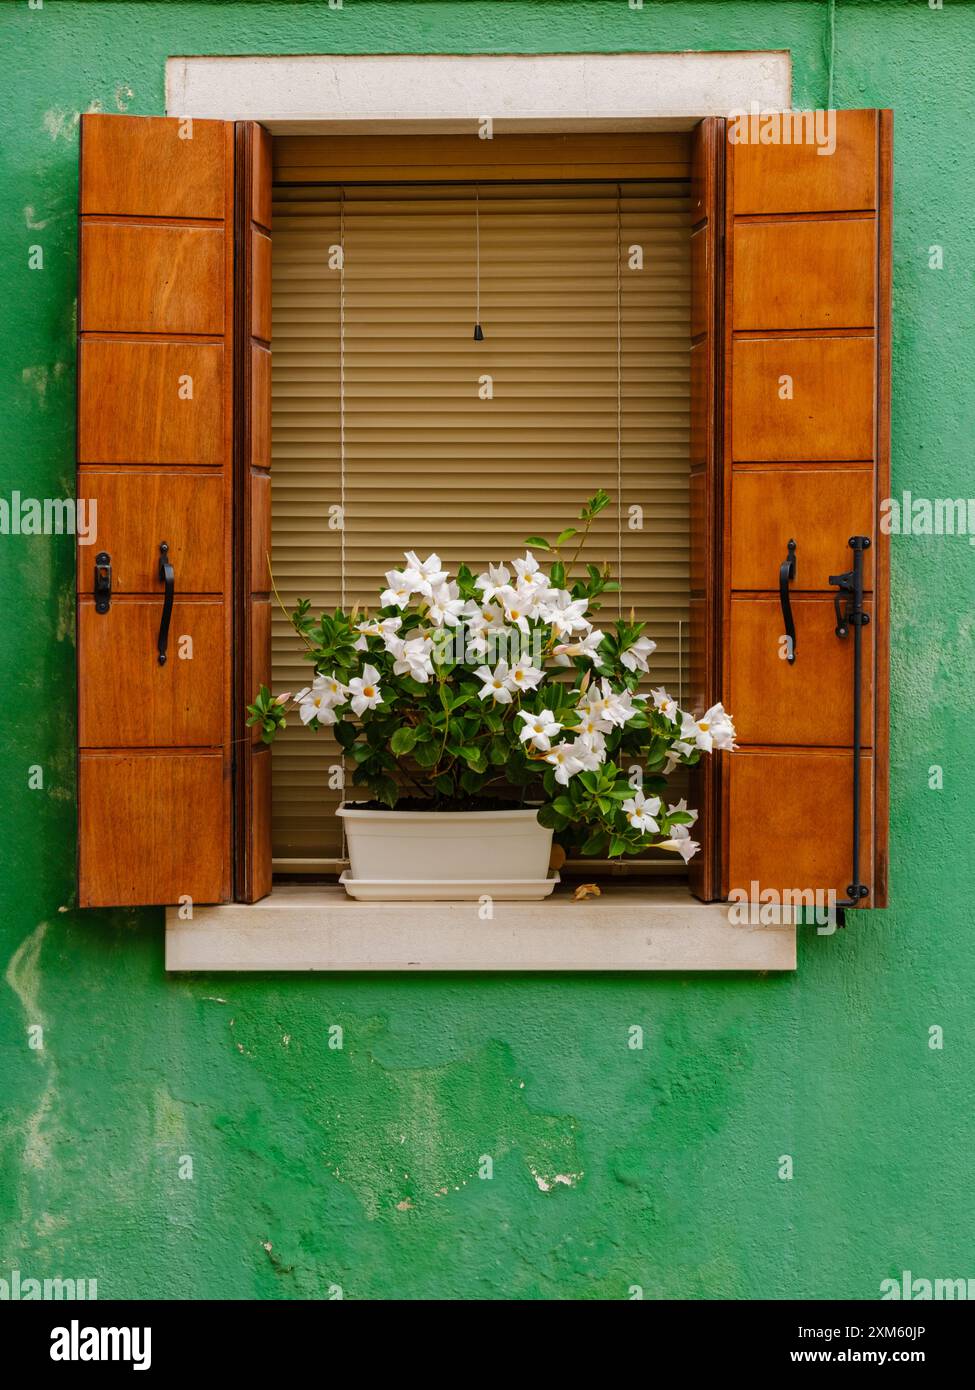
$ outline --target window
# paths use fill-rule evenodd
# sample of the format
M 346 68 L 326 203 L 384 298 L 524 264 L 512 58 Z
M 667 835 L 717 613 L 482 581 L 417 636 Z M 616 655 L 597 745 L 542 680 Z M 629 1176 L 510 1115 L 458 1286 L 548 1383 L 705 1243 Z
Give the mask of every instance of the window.
M 649 171 L 634 150 L 605 179 L 593 174 L 590 135 L 560 136 L 576 163 L 562 186 L 589 210 L 609 193 L 609 223 L 647 216 L 646 182 L 684 177 L 677 150 L 691 144 L 688 578 L 652 570 L 622 531 L 624 573 L 645 580 L 639 603 L 687 605 L 689 700 L 724 699 L 739 720 L 741 747 L 695 795 L 705 809 L 709 856 L 693 891 L 706 900 L 796 884 L 838 891 L 862 878 L 868 906 L 886 902 L 887 554 L 875 524 L 878 500 L 889 492 L 890 113 L 839 112 L 829 159 L 794 126 L 789 138 L 728 140 L 723 121 L 706 120 L 690 136 L 662 135 Z M 78 494 L 99 499 L 99 555 L 79 554 L 79 901 L 91 905 L 258 900 L 271 886 L 271 759 L 243 726 L 242 704 L 271 669 L 271 604 L 264 558 L 283 530 L 270 505 L 271 137 L 255 125 L 87 115 L 82 124 Z M 404 211 L 388 184 L 410 185 L 413 202 L 443 205 L 445 231 L 472 221 L 449 207 L 480 189 L 483 302 L 503 314 L 504 207 L 514 186 L 543 202 L 568 169 L 517 166 L 514 143 L 490 142 L 491 178 L 421 144 L 408 178 L 401 159 L 322 170 L 284 138 L 278 167 L 290 167 L 290 194 L 357 204 L 365 250 L 380 203 Z M 389 494 L 408 507 L 417 494 L 386 434 L 364 420 L 372 371 L 359 322 L 347 340 L 346 499 L 351 505 L 345 570 L 325 567 L 320 578 L 341 587 L 389 557 L 380 499 L 361 479 L 368 450 L 378 451 Z M 846 540 L 856 533 L 873 541 L 865 559 L 858 816 L 853 816 L 853 642 L 840 645 L 833 627 L 834 576 L 853 566 Z M 641 371 L 620 373 L 623 481 L 658 422 L 639 391 Z M 346 306 L 386 334 L 416 331 L 407 300 L 381 293 L 372 306 L 349 267 Z M 612 379 L 608 407 L 592 402 L 593 443 L 614 468 Z M 432 369 L 420 408 L 410 413 L 418 450 L 432 448 L 424 428 L 442 428 L 430 407 L 439 379 Z M 638 298 L 621 317 L 620 360 L 640 362 Z M 795 662 L 782 659 L 780 637 L 788 598 L 796 627 Z M 525 417 L 545 420 L 545 397 L 522 395 Z M 437 311 L 466 314 L 460 282 Z M 796 571 L 779 585 L 789 540 L 796 541 Z M 502 347 L 514 334 L 485 339 L 505 375 Z M 855 821 L 861 826 L 859 868 L 849 867 Z M 552 358 L 571 356 L 572 341 L 561 335 Z M 583 288 L 598 301 L 600 271 Z M 646 153 L 650 136 L 626 136 Z M 495 398 L 513 416 L 515 398 Z M 377 354 L 379 378 L 393 369 Z
M 438 552 L 452 574 L 463 560 L 478 568 L 524 550 L 524 537 L 572 523 L 583 500 L 604 485 L 615 497 L 592 539 L 591 558 L 611 560 L 623 588 L 605 607 L 609 617 L 634 611 L 658 644 L 652 678 L 683 698 L 688 656 L 688 457 L 690 290 L 689 186 L 685 180 L 358 184 L 278 183 L 274 208 L 273 549 L 276 586 L 286 605 L 305 595 L 318 607 L 372 603 L 384 570 L 399 563 L 404 548 Z M 330 770 L 343 760 L 333 738 L 294 727 L 285 732 L 273 750 L 273 850 L 278 868 L 292 872 L 328 868 L 343 857 L 338 789 L 328 793 Z M 295 689 L 310 677 L 294 634 L 277 604 L 273 617 L 272 670 L 275 689 Z M 485 341 L 472 340 L 478 290 Z M 328 525 L 336 506 L 345 520 L 341 531 Z M 344 271 L 334 265 L 336 246 L 344 248 Z M 643 267 L 627 271 L 631 246 Z M 304 158 L 304 172 L 312 172 L 314 148 Z

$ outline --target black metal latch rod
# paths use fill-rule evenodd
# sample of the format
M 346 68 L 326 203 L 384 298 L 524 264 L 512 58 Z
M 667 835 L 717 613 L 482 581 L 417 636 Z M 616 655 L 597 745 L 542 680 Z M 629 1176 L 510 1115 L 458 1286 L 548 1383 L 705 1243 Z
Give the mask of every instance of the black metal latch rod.
M 869 895 L 869 887 L 860 881 L 861 828 L 860 823 L 862 726 L 861 711 L 862 689 L 862 629 L 870 622 L 863 606 L 863 554 L 872 544 L 866 536 L 852 536 L 848 543 L 853 552 L 853 570 L 829 577 L 829 583 L 839 589 L 834 598 L 836 621 L 835 633 L 838 638 L 846 638 L 852 627 L 854 641 L 853 664 L 853 741 L 852 866 L 851 882 L 847 887 L 847 899 L 836 904 L 838 908 L 857 906 Z
M 796 540 L 790 539 L 787 544 L 787 556 L 780 566 L 779 573 L 779 587 L 780 601 L 788 644 L 786 659 L 790 665 L 795 662 L 796 648 L 796 635 L 788 584 L 796 579 Z
M 175 577 L 174 568 L 168 558 L 169 552 L 168 544 L 164 542 L 159 545 L 160 554 L 159 567 L 159 578 L 165 585 L 165 593 L 157 644 L 159 665 L 166 665 L 169 632 L 174 598 Z

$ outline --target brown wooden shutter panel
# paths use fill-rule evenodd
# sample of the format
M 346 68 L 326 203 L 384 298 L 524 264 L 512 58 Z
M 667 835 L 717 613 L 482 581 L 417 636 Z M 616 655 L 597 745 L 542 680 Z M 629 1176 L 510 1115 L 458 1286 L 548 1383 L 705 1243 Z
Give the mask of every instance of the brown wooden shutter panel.
M 271 582 L 269 563 L 271 547 L 271 371 L 270 367 L 272 174 L 271 137 L 257 123 L 241 122 L 236 127 L 237 245 L 236 343 L 239 362 L 235 459 L 237 510 L 235 526 L 236 594 L 234 735 L 237 758 L 235 797 L 235 898 L 253 902 L 270 892 L 272 877 L 271 836 L 271 749 L 260 742 L 259 730 L 246 727 L 246 707 L 262 684 L 271 685 Z
M 836 637 L 831 576 L 853 569 L 850 536 L 869 536 L 864 569 L 868 624 L 863 630 L 863 725 L 860 880 L 871 889 L 864 906 L 887 904 L 887 542 L 876 524 L 879 500 L 889 494 L 891 114 L 883 111 L 836 112 L 836 151 L 820 154 L 815 144 L 728 143 L 726 159 L 722 691 L 738 727 L 740 749 L 726 760 L 723 779 L 724 891 L 834 890 L 842 900 L 851 881 L 853 641 Z M 790 588 L 796 630 L 795 661 L 791 665 L 778 654 L 783 621 L 777 587 L 790 538 L 796 541 L 796 576 Z M 793 399 L 780 398 L 780 380 L 792 378 Z
M 78 449 L 78 494 L 97 505 L 97 540 L 78 549 L 79 900 L 82 907 L 224 901 L 231 893 L 231 583 L 234 127 L 223 122 L 85 114 L 81 129 Z M 176 576 L 166 664 L 156 655 L 164 595 L 159 559 L 163 541 Z M 104 553 L 112 570 L 108 610 L 96 611 L 95 560 Z

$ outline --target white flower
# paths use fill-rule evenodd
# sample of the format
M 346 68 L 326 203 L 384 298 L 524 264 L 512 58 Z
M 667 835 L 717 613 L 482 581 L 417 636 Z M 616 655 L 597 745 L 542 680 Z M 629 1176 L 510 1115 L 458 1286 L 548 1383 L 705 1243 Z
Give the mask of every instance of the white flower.
M 605 740 L 604 736 L 598 732 L 579 735 L 570 746 L 571 753 L 580 762 L 582 770 L 597 771 L 606 759 Z
M 632 672 L 640 671 L 645 673 L 648 669 L 648 663 L 646 658 L 656 650 L 657 644 L 647 637 L 642 636 L 626 650 L 621 654 L 620 659 L 622 665 Z
M 667 761 L 662 771 L 662 775 L 667 776 L 679 765 L 682 759 L 690 756 L 694 751 L 694 745 L 682 740 L 678 740 L 672 746 L 667 755 Z
M 332 673 L 328 675 L 316 676 L 312 688 L 313 692 L 320 690 L 324 695 L 326 703 L 333 707 L 343 703 L 348 698 L 349 689 Z
M 333 725 L 338 721 L 333 709 L 348 698 L 349 690 L 333 673 L 328 675 L 320 674 L 316 675 L 310 688 L 305 688 L 295 693 L 294 700 L 299 706 L 299 716 L 305 725 L 316 717 L 321 724 Z
M 498 589 L 495 596 L 502 603 L 507 621 L 517 627 L 527 635 L 529 631 L 528 621 L 533 615 L 535 607 L 535 600 L 531 595 L 527 595 L 522 591 L 509 585 Z
M 472 627 L 482 630 L 504 630 L 506 625 L 502 607 L 495 603 L 486 601 L 479 603 L 475 600 L 469 600 L 462 611 L 463 615 Z
M 460 616 L 471 632 L 478 634 L 488 631 L 501 630 L 505 629 L 505 619 L 502 607 L 493 601 L 469 599 L 460 610 Z
M 534 667 L 528 663 L 516 663 L 511 668 L 509 674 L 509 682 L 512 689 L 516 689 L 522 692 L 533 690 L 543 678 L 544 672 L 540 669 Z
M 507 704 L 512 702 L 512 695 L 509 672 L 507 663 L 503 660 L 498 662 L 493 673 L 487 665 L 479 667 L 474 673 L 475 677 L 483 682 L 481 689 L 478 693 L 481 700 L 492 697 L 496 703 Z
M 403 609 L 408 605 L 415 589 L 410 577 L 406 572 L 391 568 L 385 575 L 388 587 L 380 594 L 380 603 L 382 607 L 395 606 Z
M 513 563 L 519 585 L 527 590 L 544 588 L 548 586 L 548 579 L 540 569 L 537 560 L 532 552 L 528 551 L 523 559 L 514 559 Z
M 604 735 L 610 733 L 614 727 L 610 721 L 603 717 L 601 704 L 598 700 L 595 704 L 579 706 L 575 711 L 578 721 L 577 729 L 580 733 L 587 734 L 598 732 Z
M 488 648 L 487 636 L 489 632 L 504 628 L 504 616 L 501 609 L 492 604 L 471 599 L 467 601 L 459 611 L 459 617 L 465 628 L 465 651 L 467 660 L 486 657 Z
M 489 603 L 499 589 L 510 585 L 511 573 L 504 564 L 497 566 L 489 565 L 487 572 L 479 575 L 475 582 L 475 587 L 482 591 L 484 603 Z
M 612 730 L 612 725 L 607 721 L 593 716 L 585 706 L 574 710 L 578 720 L 575 730 L 578 736 L 593 739 L 597 738 L 605 742 L 604 735 Z
M 598 649 L 604 637 L 604 633 L 598 629 L 593 629 L 585 637 L 578 641 L 559 644 L 554 649 L 554 653 L 556 664 L 562 666 L 569 666 L 573 658 L 579 657 L 588 658 L 598 665 Z
M 351 705 L 354 712 L 357 716 L 361 716 L 366 709 L 373 710 L 380 704 L 382 698 L 379 686 L 379 671 L 374 667 L 368 664 L 363 668 L 362 676 L 351 679 L 349 683 L 349 690 L 352 696 Z
M 534 748 L 547 753 L 551 748 L 551 739 L 561 731 L 562 725 L 556 721 L 551 710 L 546 709 L 537 714 L 533 714 L 526 711 L 520 711 L 517 717 L 526 721 L 519 735 L 520 741 L 525 742 L 530 739 Z
M 663 687 L 650 690 L 654 706 L 658 710 L 671 722 L 679 722 L 680 712 L 676 702 Z
M 733 722 L 721 703 L 719 702 L 707 711 L 700 722 L 707 725 L 712 738 L 714 748 L 720 750 L 734 750 L 736 732 Z
M 448 573 L 442 570 L 439 556 L 434 552 L 425 560 L 421 562 L 416 552 L 406 551 L 407 566 L 403 573 L 405 579 L 411 586 L 412 590 L 430 598 L 434 590 L 438 588 L 448 580 Z
M 402 624 L 402 619 L 398 617 L 390 617 L 382 620 L 377 619 L 367 620 L 357 625 L 357 630 L 361 635 L 354 645 L 357 651 L 368 651 L 367 637 L 382 638 L 389 651 L 389 638 L 395 636 Z
M 622 727 L 638 713 L 632 702 L 634 696 L 627 690 L 617 693 L 613 691 L 607 679 L 603 678 L 598 687 L 592 686 L 584 704 L 580 708 L 580 712 L 594 722 L 596 728 L 607 733 L 612 726 Z
M 458 586 L 454 583 L 443 583 L 432 590 L 427 607 L 427 615 L 436 626 L 440 627 L 444 625 L 457 626 L 465 603 L 459 596 Z
M 551 624 L 557 636 L 562 637 L 570 636 L 574 633 L 588 630 L 592 626 L 585 616 L 589 600 L 585 598 L 573 600 L 568 590 L 558 590 L 553 600 L 540 604 L 539 616 L 545 621 Z
M 611 692 L 604 700 L 604 709 L 605 717 L 614 725 L 621 728 L 638 713 L 633 704 L 633 697 L 630 691 L 625 690 L 617 694 Z
M 544 760 L 555 767 L 555 781 L 561 785 L 567 785 L 571 777 L 583 769 L 583 764 L 573 751 L 571 745 L 561 744 L 552 749 L 546 756 Z
M 668 815 L 680 813 L 687 813 L 691 818 L 690 824 L 694 824 L 698 818 L 698 810 L 689 808 L 685 798 L 682 798 L 677 804 L 668 804 L 667 809 Z
M 654 817 L 660 812 L 661 802 L 659 797 L 646 798 L 642 791 L 636 790 L 633 798 L 625 800 L 622 804 L 621 809 L 626 815 L 630 825 L 644 833 L 659 833 L 659 826 Z
M 700 848 L 699 843 L 690 838 L 687 826 L 679 824 L 672 828 L 672 838 L 658 843 L 657 847 L 679 853 L 686 864 Z
M 734 749 L 735 727 L 721 703 L 712 706 L 698 721 L 687 712 L 682 712 L 681 739 L 687 741 L 693 740 L 694 746 L 708 752 L 718 749 Z
M 329 699 L 321 677 L 316 677 L 311 688 L 306 688 L 296 693 L 294 698 L 299 707 L 299 716 L 303 724 L 307 725 L 314 719 L 325 725 L 333 725 L 338 721 L 334 708 L 334 702 Z
M 419 683 L 426 684 L 434 671 L 431 655 L 433 648 L 433 639 L 423 634 L 416 634 L 405 640 L 392 638 L 388 641 L 387 648 L 394 657 L 393 672 L 398 675 L 407 674 Z

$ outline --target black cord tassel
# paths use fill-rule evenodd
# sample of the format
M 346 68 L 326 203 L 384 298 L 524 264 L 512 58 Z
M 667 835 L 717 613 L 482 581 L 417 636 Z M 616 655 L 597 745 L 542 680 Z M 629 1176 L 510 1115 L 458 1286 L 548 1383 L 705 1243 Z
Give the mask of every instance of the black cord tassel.
M 474 327 L 473 337 L 475 341 L 484 341 L 484 334 L 480 323 L 476 323 Z

